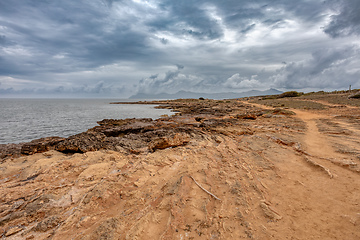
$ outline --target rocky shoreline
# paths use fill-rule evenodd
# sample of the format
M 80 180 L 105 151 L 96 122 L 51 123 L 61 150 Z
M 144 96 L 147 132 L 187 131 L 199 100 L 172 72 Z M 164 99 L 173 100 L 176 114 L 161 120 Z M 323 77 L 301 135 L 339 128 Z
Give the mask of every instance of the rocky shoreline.
M 187 143 L 191 133 L 196 133 L 206 130 L 208 131 L 215 127 L 228 123 L 235 122 L 235 119 L 255 119 L 259 116 L 271 113 L 260 110 L 254 110 L 252 106 L 242 104 L 235 101 L 197 100 L 194 99 L 190 100 L 166 101 L 138 102 L 130 102 L 110 103 L 113 104 L 144 104 L 159 105 L 158 108 L 171 109 L 178 114 L 173 117 L 163 117 L 159 119 L 153 120 L 149 118 L 137 119 L 107 119 L 97 122 L 99 126 L 94 127 L 85 132 L 71 136 L 67 138 L 55 137 L 48 137 L 34 140 L 30 142 L 15 144 L 4 144 L 0 145 L 0 159 L 4 159 L 13 157 L 17 157 L 54 150 L 64 153 L 82 153 L 104 149 L 117 151 L 115 150 L 120 147 L 131 153 L 136 153 L 149 151 L 182 145 Z M 272 114 L 288 114 L 283 110 L 277 112 L 273 110 Z
M 229 239 L 233 238 L 248 239 L 358 239 L 360 222 L 359 190 L 360 186 L 360 149 L 358 143 L 360 139 L 360 108 L 312 98 L 297 97 L 271 100 L 258 98 L 225 100 L 189 99 L 150 102 L 162 108 L 168 108 L 177 111 L 175 115 L 158 119 L 104 119 L 88 131 L 66 138 L 53 137 L 40 139 L 27 143 L 2 145 L 0 149 L 1 154 L 0 173 L 0 236 L 6 239 Z

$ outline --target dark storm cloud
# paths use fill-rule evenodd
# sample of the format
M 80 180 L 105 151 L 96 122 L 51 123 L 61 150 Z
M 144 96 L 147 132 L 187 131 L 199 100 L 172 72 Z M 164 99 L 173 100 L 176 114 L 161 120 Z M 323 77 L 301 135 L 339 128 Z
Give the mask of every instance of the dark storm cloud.
M 360 35 L 360 0 L 348 0 L 344 1 L 336 0 L 331 0 L 328 2 L 332 7 L 333 11 L 338 13 L 331 15 L 331 21 L 324 31 L 328 34 L 333 37 L 337 37 L 353 35 Z
M 202 0 L 194 2 L 189 0 L 177 1 L 166 0 L 160 4 L 163 10 L 168 12 L 168 15 L 160 17 L 148 23 L 156 30 L 164 30 L 179 34 L 187 35 L 192 35 L 193 37 L 215 39 L 223 37 L 223 30 L 218 19 L 214 19 L 211 15 L 211 9 L 216 14 L 223 19 L 227 26 L 240 32 L 245 33 L 253 28 L 255 23 L 263 23 L 275 27 L 281 22 L 290 17 L 295 17 L 302 21 L 311 22 L 322 17 L 322 9 L 324 5 L 322 1 L 293 1 L 277 0 L 273 1 L 263 0 L 252 1 L 244 0 L 225 0 L 221 1 L 213 0 Z
M 275 27 L 282 27 L 278 24 L 289 18 L 294 18 L 300 21 L 309 22 L 313 23 L 314 20 L 318 20 L 321 16 L 323 5 L 322 1 L 298 1 L 276 0 L 271 1 L 265 0 L 248 1 L 246 0 L 232 0 L 218 1 L 215 0 L 211 1 L 203 1 L 205 5 L 211 4 L 217 7 L 219 13 L 224 19 L 226 24 L 232 28 L 237 29 L 241 32 L 253 27 L 257 23 L 262 23 Z
M 0 43 L 15 42 L 17 46 L 37 59 L 18 59 L 25 65 L 31 66 L 31 69 L 41 71 L 47 70 L 56 72 L 69 71 L 96 67 L 101 65 L 108 64 L 121 59 L 131 60 L 142 57 L 147 55 L 146 37 L 144 33 L 134 31 L 130 29 L 129 24 L 133 19 L 128 17 L 126 22 L 112 22 L 109 16 L 108 7 L 104 5 L 101 1 L 93 1 L 91 5 L 86 1 L 64 1 L 60 2 L 46 1 L 25 1 L 19 4 L 9 1 L 5 1 L 0 4 L 1 12 L 8 16 L 13 14 L 13 18 L 19 18 L 20 20 L 13 22 L 0 20 L 0 25 L 6 29 L 10 36 L 6 38 L 2 35 Z M 2 75 L 10 74 L 15 70 L 7 68 L 9 72 L 2 70 Z M 64 55 L 64 59 L 51 59 L 58 54 Z M 7 60 L 11 62 L 13 56 L 9 55 Z M 110 32 L 105 28 L 111 28 Z M 14 65 L 13 68 L 17 69 L 18 67 Z
M 165 30 L 173 32 L 177 34 L 188 35 L 196 38 L 203 39 L 214 39 L 218 38 L 222 36 L 222 30 L 218 24 L 216 20 L 210 18 L 207 11 L 204 8 L 204 1 L 198 1 L 195 3 L 192 1 L 183 0 L 185 1 L 164 1 L 159 5 L 164 11 L 168 12 L 167 16 L 159 18 L 149 22 L 149 26 L 153 27 L 156 30 Z
M 2 0 L 0 4 L 0 78 L 2 93 L 40 92 L 108 94 L 120 91 L 108 89 L 127 89 L 127 92 L 174 92 L 180 90 L 217 91 L 240 90 L 246 88 L 265 88 L 274 86 L 280 88 L 320 87 L 324 86 L 343 87 L 347 84 L 338 79 L 345 78 L 350 79 L 355 87 L 360 77 L 357 67 L 359 43 L 351 37 L 360 33 L 359 0 L 353 0 L 301 0 L 297 1 L 279 0 L 201 0 L 197 1 L 187 0 L 174 1 L 170 0 L 148 1 L 144 0 L 118 0 L 70 1 L 26 0 L 20 1 Z M 336 40 L 341 36 L 341 41 Z

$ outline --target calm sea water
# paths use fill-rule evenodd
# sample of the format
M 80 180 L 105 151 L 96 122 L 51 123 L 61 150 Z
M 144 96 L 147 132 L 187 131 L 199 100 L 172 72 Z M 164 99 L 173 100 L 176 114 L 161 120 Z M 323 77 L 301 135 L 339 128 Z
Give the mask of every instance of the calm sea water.
M 97 125 L 97 121 L 106 119 L 143 118 L 151 118 L 155 119 L 164 114 L 171 115 L 170 110 L 160 109 L 155 109 L 153 105 L 134 105 L 108 104 L 111 102 L 118 102 L 122 100 L 96 99 L 4 99 L 0 99 L 0 144 L 25 142 L 44 137 L 54 136 L 67 137 L 84 131 Z

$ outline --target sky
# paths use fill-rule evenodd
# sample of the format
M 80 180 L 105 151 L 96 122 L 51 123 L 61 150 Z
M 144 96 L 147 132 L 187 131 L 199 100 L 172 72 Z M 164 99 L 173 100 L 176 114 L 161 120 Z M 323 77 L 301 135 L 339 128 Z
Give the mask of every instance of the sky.
M 360 0 L 354 0 L 196 0 L 64 0 L 60 1 L 44 0 L 0 0 L 0 97 L 102 97 L 125 98 L 137 93 L 174 93 L 180 90 L 205 93 L 236 92 L 274 88 L 283 91 L 329 91 L 360 87 Z

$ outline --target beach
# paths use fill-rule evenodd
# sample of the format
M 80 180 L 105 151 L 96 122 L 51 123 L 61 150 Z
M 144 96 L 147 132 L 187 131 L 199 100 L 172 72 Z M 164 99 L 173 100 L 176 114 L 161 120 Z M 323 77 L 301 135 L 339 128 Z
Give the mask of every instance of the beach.
M 156 119 L 104 119 L 88 131 L 65 138 L 46 138 L 26 143 L 12 145 L 1 149 L 0 170 L 0 236 L 10 239 L 360 239 L 360 111 L 358 99 L 348 99 L 348 92 L 326 94 L 317 93 L 295 97 L 274 98 L 264 97 L 219 100 L 203 99 L 185 99 L 150 102 L 162 108 L 174 110 L 176 114 Z

